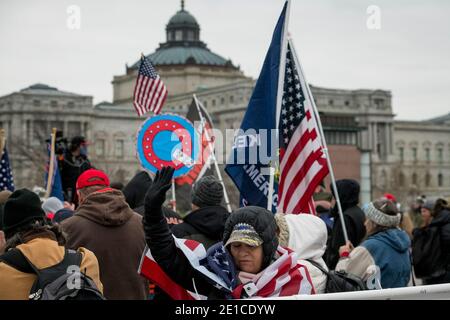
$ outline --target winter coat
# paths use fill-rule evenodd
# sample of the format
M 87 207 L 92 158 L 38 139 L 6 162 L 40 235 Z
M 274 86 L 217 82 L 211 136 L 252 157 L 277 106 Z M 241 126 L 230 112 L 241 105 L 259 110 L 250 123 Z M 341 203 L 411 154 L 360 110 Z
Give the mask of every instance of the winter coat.
M 293 250 L 298 254 L 299 262 L 307 267 L 311 277 L 316 293 L 325 293 L 327 279 L 327 275 L 308 261 L 311 260 L 319 264 L 326 270 L 328 269 L 322 257 L 323 257 L 326 248 L 327 238 L 327 229 L 325 223 L 319 218 L 313 215 L 305 214 L 296 215 L 290 214 L 277 216 L 277 223 L 280 230 L 280 245 L 287 247 Z M 280 218 L 286 223 L 280 222 Z M 286 233 L 283 229 L 287 228 Z
M 224 208 L 220 206 L 209 206 L 207 207 L 203 207 L 193 211 L 184 217 L 184 222 L 176 225 L 171 228 L 172 232 L 176 237 L 181 238 L 195 240 L 203 244 L 207 249 L 214 244 L 222 240 L 225 224 L 226 221 L 229 215 L 228 211 Z
M 147 243 L 151 251 L 153 257 L 161 268 L 171 279 L 182 287 L 192 292 L 196 292 L 211 299 L 223 299 L 230 298 L 229 294 L 218 288 L 203 274 L 192 267 L 187 259 L 176 246 L 175 242 L 164 217 L 160 214 L 146 212 L 146 221 L 144 225 Z M 264 255 L 262 267 L 264 269 L 271 264 L 274 260 L 278 243 L 276 235 L 276 225 L 271 213 L 259 207 L 244 207 L 232 213 L 226 222 L 224 231 L 223 242 L 225 243 L 229 238 L 233 228 L 238 223 L 247 223 L 253 226 L 264 242 L 262 246 Z M 237 274 L 231 255 L 226 248 L 225 252 L 229 255 L 228 259 L 230 268 L 229 273 L 233 274 Z M 219 243 L 210 248 L 208 252 L 223 245 Z M 304 268 L 305 276 L 309 281 L 309 275 Z M 310 291 L 313 286 L 309 283 Z M 244 289 L 241 294 L 245 294 Z
M 426 228 L 436 228 L 440 229 L 441 251 L 443 255 L 443 267 L 445 271 L 441 276 L 435 277 L 424 278 L 424 282 L 427 284 L 431 284 L 450 283 L 450 210 L 445 209 L 436 214 L 436 215 L 428 226 L 424 228 L 418 228 L 413 230 L 413 236 L 416 236 L 420 233 Z
M 365 220 L 365 214 L 357 205 L 359 201 L 359 185 L 356 181 L 344 179 L 345 180 L 338 180 L 336 183 L 338 191 L 348 237 L 353 246 L 358 246 L 366 235 L 366 229 L 364 224 Z M 342 223 L 338 211 L 337 205 L 330 211 L 334 219 L 333 227 L 328 241 L 324 259 L 330 270 L 334 270 L 339 258 L 339 248 L 343 245 L 345 245 L 345 240 L 342 228 Z
M 65 200 L 73 203 L 77 203 L 76 190 L 76 182 L 79 176 L 85 171 L 92 168 L 92 166 L 90 162 L 85 155 L 74 157 L 70 151 L 67 151 L 64 155 L 64 159 L 60 161 L 59 165 L 61 172 L 61 178 L 62 186 L 64 193 Z M 69 195 L 68 191 L 71 188 L 72 196 L 69 200 Z
M 28 300 L 31 288 L 37 277 L 34 273 L 24 273 L 17 270 L 4 262 L 0 262 L 0 300 Z M 52 239 L 38 237 L 16 247 L 39 269 L 47 268 L 55 265 L 59 263 L 63 260 L 65 252 L 65 248 Z M 80 247 L 77 251 L 82 253 L 82 259 L 80 269 L 88 275 L 95 283 L 100 291 L 103 292 L 103 287 L 100 280 L 99 269 L 99 265 L 96 257 L 90 250 Z
M 145 248 L 145 238 L 142 226 L 142 217 L 131 210 L 125 200 L 121 191 L 107 188 L 88 195 L 76 211 L 74 216 L 63 221 L 61 225 L 68 237 L 66 245 L 70 248 L 82 246 L 94 252 L 98 259 L 100 267 L 100 275 L 104 288 L 104 294 L 107 299 L 146 299 L 148 290 L 147 281 L 140 277 L 137 272 L 142 254 Z
M 410 239 L 406 232 L 397 228 L 392 228 L 369 236 L 362 244 L 354 249 L 348 257 L 340 259 L 335 270 L 342 270 L 360 277 L 366 281 L 369 289 L 381 289 L 403 287 L 407 287 L 411 274 L 411 265 L 409 249 L 411 244 Z

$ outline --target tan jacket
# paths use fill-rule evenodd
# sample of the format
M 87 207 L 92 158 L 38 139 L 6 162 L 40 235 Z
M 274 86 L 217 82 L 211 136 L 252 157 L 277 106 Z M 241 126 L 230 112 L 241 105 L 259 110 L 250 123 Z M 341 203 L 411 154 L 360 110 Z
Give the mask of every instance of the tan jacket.
M 32 286 L 36 278 L 36 274 L 23 273 L 0 261 L 0 300 L 28 300 L 29 294 Z M 45 238 L 36 238 L 16 247 L 39 269 L 47 268 L 55 265 L 61 262 L 64 256 L 65 249 L 63 246 L 59 246 L 57 242 L 51 239 Z M 83 256 L 80 270 L 86 270 L 86 274 L 94 281 L 100 291 L 103 292 L 103 286 L 100 281 L 98 261 L 94 254 L 90 251 L 84 248 L 77 249 Z

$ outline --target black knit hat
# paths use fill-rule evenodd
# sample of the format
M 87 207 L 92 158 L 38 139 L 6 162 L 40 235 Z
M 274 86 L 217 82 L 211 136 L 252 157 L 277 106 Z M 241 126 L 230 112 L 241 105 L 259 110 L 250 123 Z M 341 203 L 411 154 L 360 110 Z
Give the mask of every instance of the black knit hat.
M 8 235 L 12 235 L 17 230 L 35 220 L 45 220 L 45 213 L 41 206 L 40 197 L 33 192 L 24 188 L 13 192 L 4 205 L 3 222 L 3 231 Z
M 215 206 L 220 205 L 223 197 L 223 188 L 220 182 L 213 176 L 204 176 L 199 181 L 194 184 L 192 192 L 192 203 L 197 206 L 201 208 L 207 206 Z

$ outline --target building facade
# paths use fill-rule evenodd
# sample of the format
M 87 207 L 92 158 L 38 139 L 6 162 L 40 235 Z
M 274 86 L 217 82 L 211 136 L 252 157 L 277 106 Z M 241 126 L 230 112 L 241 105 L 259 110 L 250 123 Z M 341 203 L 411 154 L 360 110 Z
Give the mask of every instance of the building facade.
M 411 200 L 419 194 L 440 195 L 450 196 L 450 115 L 426 121 L 397 121 L 393 112 L 391 92 L 383 90 L 347 90 L 323 88 L 312 85 L 311 89 L 320 114 L 336 178 L 352 178 L 360 181 L 362 194 L 361 199 L 363 203 L 386 192 L 393 192 L 403 201 Z M 124 74 L 112 77 L 113 95 L 112 102 L 104 102 L 93 106 L 92 97 L 63 91 L 43 84 L 37 84 L 0 98 L 0 124 L 7 132 L 12 165 L 17 187 L 30 187 L 43 184 L 43 173 L 45 161 L 45 140 L 53 127 L 59 128 L 68 138 L 81 134 L 86 136 L 91 143 L 89 156 L 95 166 L 106 171 L 114 181 L 126 182 L 140 169 L 135 150 L 136 135 L 145 117 L 138 117 L 132 104 L 132 95 L 139 65 L 139 60 L 130 67 L 126 66 Z M 195 18 L 182 7 L 169 21 L 166 27 L 167 41 L 159 45 L 155 52 L 148 55 L 169 89 L 169 95 L 162 112 L 172 112 L 185 115 L 194 93 L 209 111 L 215 127 L 225 134 L 226 130 L 239 128 L 256 81 L 248 77 L 230 61 L 212 52 L 200 38 L 200 27 Z M 237 205 L 238 195 L 230 179 L 224 174 L 232 201 Z M 227 144 L 218 153 L 218 158 L 225 160 L 233 139 L 228 139 Z

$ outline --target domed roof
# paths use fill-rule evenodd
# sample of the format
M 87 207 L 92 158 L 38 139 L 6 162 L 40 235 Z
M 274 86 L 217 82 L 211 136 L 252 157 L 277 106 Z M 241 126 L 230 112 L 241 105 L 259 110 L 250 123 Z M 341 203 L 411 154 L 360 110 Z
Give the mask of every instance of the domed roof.
M 183 9 L 179 11 L 169 20 L 167 27 L 168 28 L 169 28 L 173 26 L 176 27 L 174 26 L 184 25 L 182 26 L 190 25 L 193 27 L 198 28 L 198 24 L 196 20 L 189 12 Z

